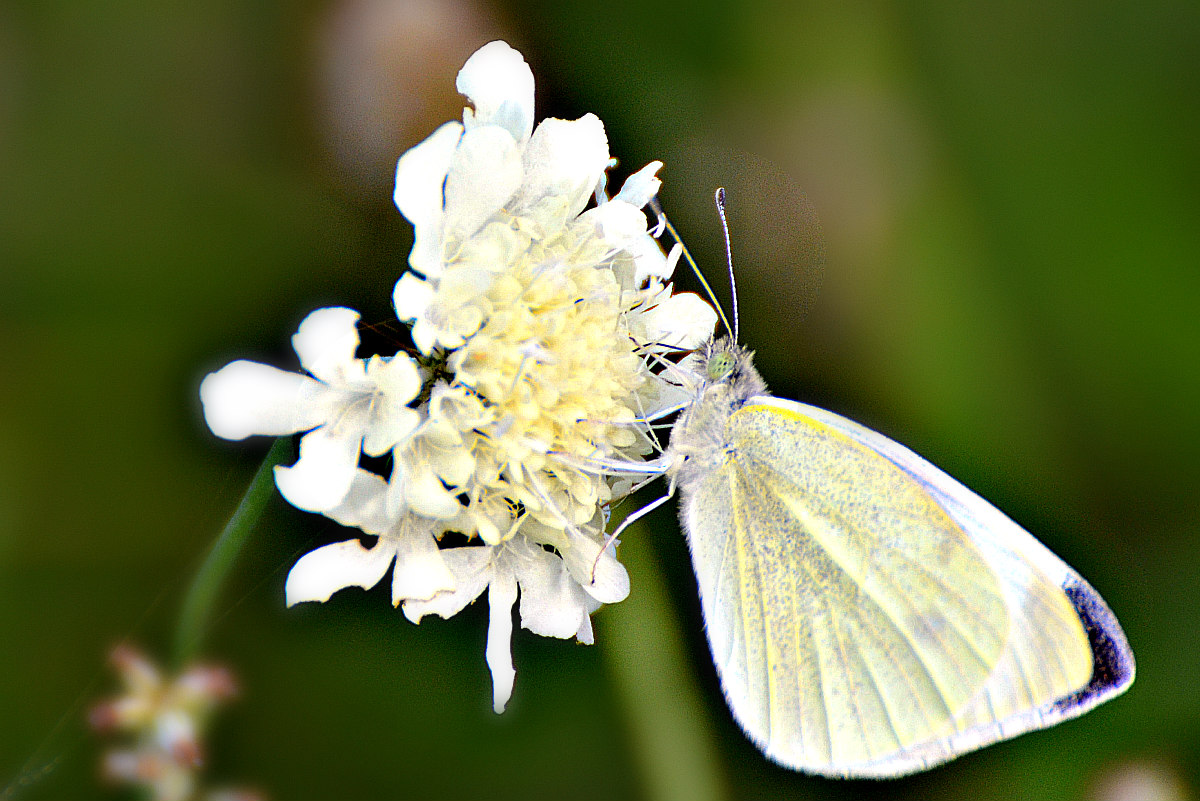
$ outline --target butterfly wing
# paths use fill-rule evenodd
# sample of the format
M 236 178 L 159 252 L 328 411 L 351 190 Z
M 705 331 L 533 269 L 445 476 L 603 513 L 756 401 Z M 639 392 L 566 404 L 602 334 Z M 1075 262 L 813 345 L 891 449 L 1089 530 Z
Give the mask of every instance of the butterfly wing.
M 747 733 L 771 758 L 794 769 L 834 776 L 897 776 L 927 768 L 964 752 L 1075 715 L 1125 688 L 1132 679 L 1132 658 L 1119 627 L 1099 596 L 1075 573 L 1003 514 L 906 448 L 839 416 L 795 402 L 757 397 L 730 417 L 726 431 L 727 457 L 720 466 L 686 489 L 682 513 L 697 573 L 710 644 L 731 709 Z

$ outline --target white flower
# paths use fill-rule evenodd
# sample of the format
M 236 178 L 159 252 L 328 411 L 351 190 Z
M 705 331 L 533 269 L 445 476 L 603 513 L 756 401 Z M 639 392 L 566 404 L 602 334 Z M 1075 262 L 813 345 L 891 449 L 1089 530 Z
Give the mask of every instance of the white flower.
M 359 342 L 356 326 L 359 314 L 343 307 L 315 310 L 301 324 L 292 342 L 302 365 L 313 377 L 287 372 L 263 364 L 239 360 L 205 377 L 199 388 L 207 421 L 214 434 L 229 439 L 241 439 L 254 434 L 283 435 L 310 430 L 301 440 L 299 461 L 292 467 L 276 467 L 276 483 L 292 504 L 309 511 L 323 511 L 338 505 L 350 490 L 361 451 L 375 457 L 389 452 L 417 426 L 419 414 L 407 406 L 417 395 L 422 383 L 416 364 L 407 356 L 354 358 Z
M 456 84 L 470 102 L 461 122 L 448 122 L 398 160 L 394 202 L 416 229 L 409 267 L 393 288 L 397 317 L 410 324 L 420 366 L 408 357 L 357 359 L 356 313 L 344 308 L 313 312 L 293 341 L 310 378 L 238 361 L 206 378 L 200 390 L 211 429 L 228 438 L 307 431 L 296 466 L 277 469 L 277 484 L 293 505 L 318 512 L 376 539 L 349 539 L 321 547 L 300 558 L 286 581 L 287 602 L 325 601 L 343 587 L 371 588 L 392 571 L 392 599 L 414 623 L 429 614 L 451 617 L 487 590 L 490 613 L 486 658 L 492 673 L 495 709 L 502 711 L 513 689 L 512 613 L 519 594 L 520 625 L 540 635 L 592 641 L 591 612 L 627 597 L 630 582 L 603 530 L 609 505 L 632 490 L 628 472 L 609 474 L 604 465 L 642 461 L 656 450 L 651 420 L 681 405 L 684 390 L 666 374 L 680 372 L 666 360 L 709 339 L 716 323 L 716 312 L 695 294 L 673 294 L 669 281 L 680 251 L 663 254 L 643 210 L 659 190 L 658 161 L 634 173 L 611 199 L 606 192 L 606 170 L 613 165 L 603 124 L 591 113 L 573 121 L 547 119 L 534 127 L 532 74 L 520 54 L 502 42 L 492 42 L 470 56 Z M 360 452 L 374 457 L 391 452 L 392 470 L 388 480 L 358 468 Z M 469 544 L 451 547 L 446 532 L 463 533 Z
M 658 190 L 657 161 L 632 176 L 612 200 L 602 190 L 610 157 L 602 124 L 593 114 L 574 121 L 546 120 L 532 130 L 533 81 L 528 67 L 514 50 L 494 41 L 468 59 L 457 84 L 475 105 L 464 112 L 464 124 L 448 123 L 398 161 L 395 200 L 417 230 L 409 272 L 397 283 L 393 299 L 400 318 L 413 321 L 413 339 L 424 354 L 444 353 L 450 381 L 436 388 L 423 425 L 396 455 L 392 509 L 403 501 L 422 514 L 457 522 L 464 532 L 494 544 L 524 510 L 541 523 L 561 528 L 584 525 L 613 495 L 604 476 L 578 469 L 579 461 L 597 458 L 639 459 L 652 450 L 645 419 L 668 393 L 648 358 L 652 353 L 694 347 L 710 336 L 717 316 L 696 295 L 672 295 L 663 282 L 673 266 L 650 234 L 642 208 Z M 584 211 L 594 194 L 598 205 Z
M 638 461 L 654 450 L 647 418 L 679 403 L 679 390 L 659 374 L 656 355 L 695 347 L 710 337 L 717 317 L 709 305 L 694 295 L 672 295 L 668 280 L 678 255 L 664 256 L 642 210 L 660 188 L 658 161 L 633 174 L 611 200 L 603 189 L 611 160 L 603 124 L 592 114 L 573 121 L 547 119 L 533 129 L 533 79 L 522 57 L 502 42 L 492 42 L 470 57 L 459 76 L 458 87 L 475 106 L 464 111 L 464 122 L 444 125 L 398 160 L 394 200 L 416 230 L 410 266 L 394 288 L 394 304 L 400 319 L 412 321 L 413 341 L 427 358 L 444 360 L 444 379 L 434 386 L 422 426 L 396 451 L 387 510 L 437 519 L 442 527 L 482 539 L 483 545 L 441 551 L 457 585 L 426 599 L 405 600 L 404 611 L 414 620 L 430 612 L 449 617 L 488 588 L 491 617 L 487 652 L 498 711 L 511 693 L 510 610 L 520 585 L 522 625 L 539 634 L 591 640 L 589 613 L 600 603 L 623 599 L 628 580 L 610 548 L 597 564 L 606 506 L 632 484 L 590 466 L 603 460 Z M 624 583 L 619 593 L 601 586 L 619 574 Z

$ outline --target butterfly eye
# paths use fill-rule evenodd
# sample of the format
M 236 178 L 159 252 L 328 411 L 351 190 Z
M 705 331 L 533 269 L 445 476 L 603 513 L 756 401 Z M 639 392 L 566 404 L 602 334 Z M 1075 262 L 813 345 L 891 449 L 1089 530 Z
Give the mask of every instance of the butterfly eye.
M 709 360 L 706 368 L 707 376 L 710 381 L 718 381 L 728 376 L 732 371 L 735 365 L 735 361 L 732 355 L 728 353 L 718 353 Z

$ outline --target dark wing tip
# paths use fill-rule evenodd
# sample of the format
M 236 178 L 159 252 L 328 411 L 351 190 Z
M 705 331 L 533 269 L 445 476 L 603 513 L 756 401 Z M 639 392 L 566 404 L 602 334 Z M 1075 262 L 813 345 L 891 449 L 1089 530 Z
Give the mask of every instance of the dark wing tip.
M 1075 608 L 1085 628 L 1093 656 L 1093 674 L 1087 685 L 1056 703 L 1058 710 L 1068 715 L 1078 714 L 1125 691 L 1133 681 L 1135 674 L 1135 661 L 1127 640 L 1113 613 L 1095 590 L 1082 581 L 1067 583 L 1063 589 Z

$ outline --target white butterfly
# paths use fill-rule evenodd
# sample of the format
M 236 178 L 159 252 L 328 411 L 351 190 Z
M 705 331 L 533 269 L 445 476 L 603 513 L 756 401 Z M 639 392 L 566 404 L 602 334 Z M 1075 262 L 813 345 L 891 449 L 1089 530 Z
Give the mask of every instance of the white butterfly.
M 697 575 L 708 639 L 727 701 L 746 734 L 772 759 L 792 769 L 836 777 L 893 777 L 921 771 L 977 748 L 1079 715 L 1130 687 L 1135 665 L 1127 640 L 1107 604 L 1084 579 L 1003 513 L 918 455 L 875 432 L 823 409 L 770 396 L 744 348 L 721 338 L 692 357 L 693 395 L 674 424 L 669 446 L 655 464 L 682 496 L 680 513 Z

